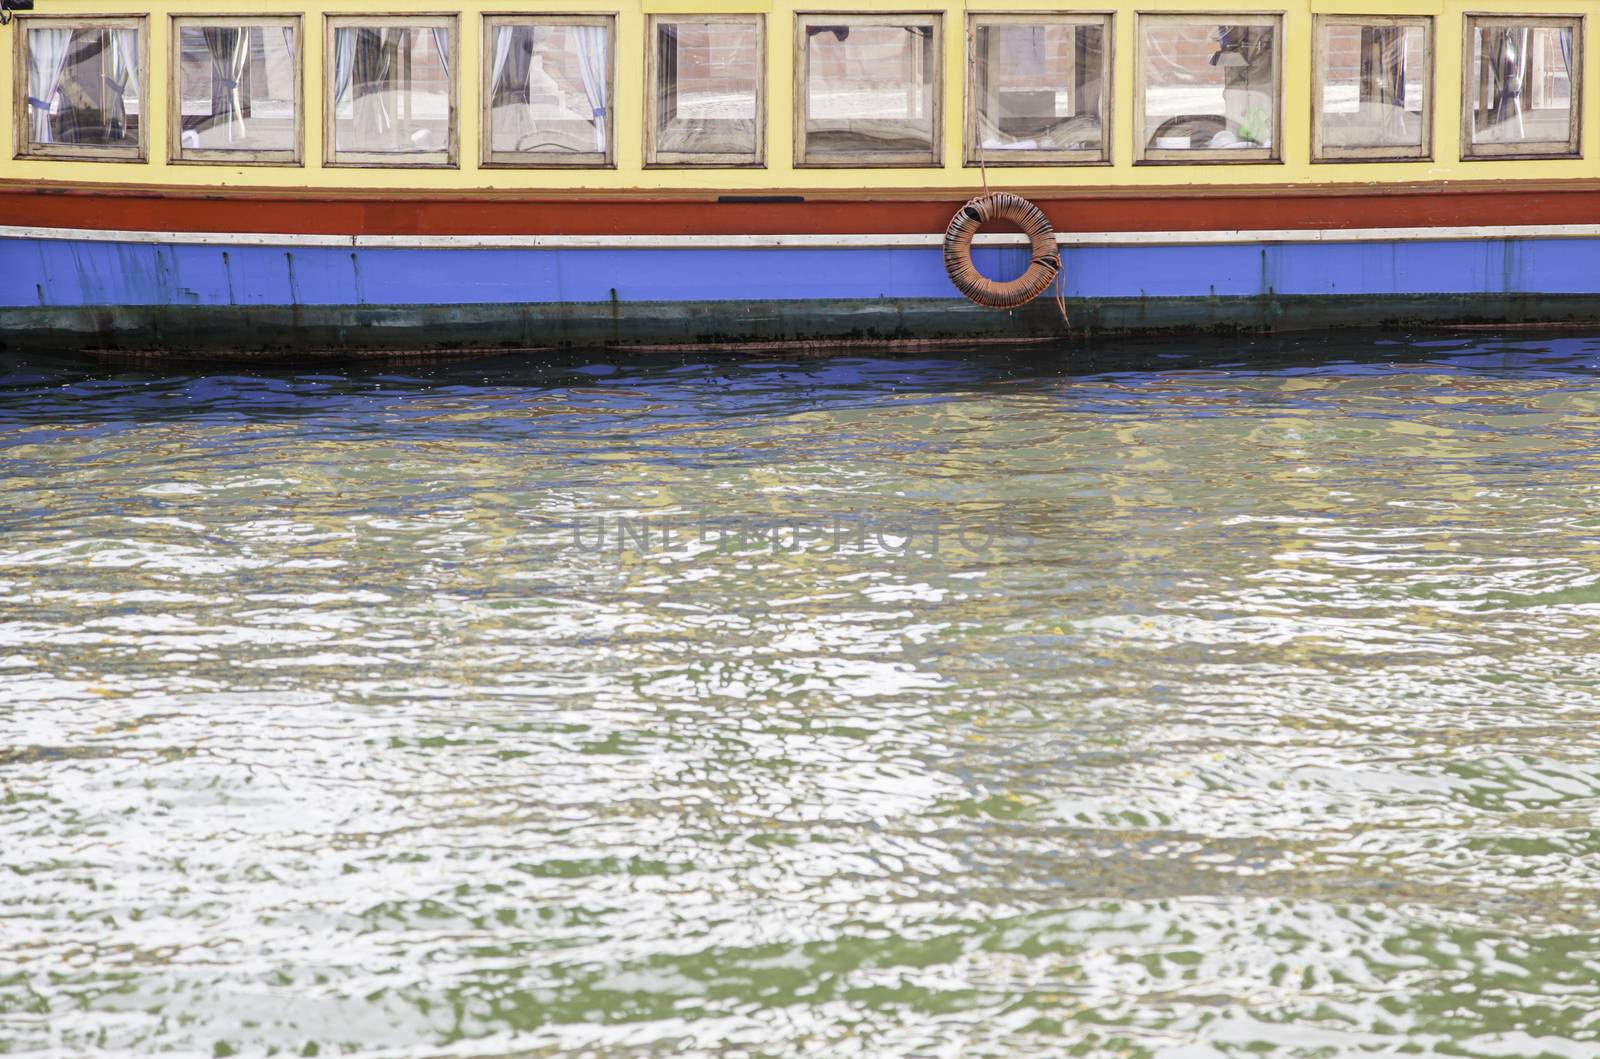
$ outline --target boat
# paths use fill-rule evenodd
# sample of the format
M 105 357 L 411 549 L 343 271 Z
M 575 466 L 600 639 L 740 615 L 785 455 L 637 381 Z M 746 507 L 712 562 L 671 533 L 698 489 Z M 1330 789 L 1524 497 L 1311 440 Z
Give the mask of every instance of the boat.
M 1078 7 L 1056 0 L 933 0 L 836 6 L 766 0 L 585 0 L 520 6 L 512 0 L 330 0 L 308 3 L 161 0 L 142 13 L 89 0 L 2 0 L 14 149 L 0 176 L 0 345 L 7 349 L 216 355 L 681 346 L 770 347 L 1039 340 L 1133 334 L 1569 323 L 1600 320 L 1600 183 L 1590 159 L 1598 92 L 1588 79 L 1587 5 L 1569 0 L 1278 0 L 1220 5 L 1181 0 L 1111 0 Z M 951 277 L 960 264 L 1000 282 L 1046 268 L 1021 304 L 996 309 L 966 298 Z M 953 246 L 963 212 L 1000 194 L 1038 207 L 1045 244 L 984 213 Z

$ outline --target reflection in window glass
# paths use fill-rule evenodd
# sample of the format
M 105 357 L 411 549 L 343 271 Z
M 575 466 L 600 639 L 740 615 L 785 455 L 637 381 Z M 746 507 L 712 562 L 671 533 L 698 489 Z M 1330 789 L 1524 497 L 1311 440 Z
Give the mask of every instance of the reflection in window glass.
M 337 27 L 334 32 L 333 103 L 335 152 L 340 154 L 415 155 L 443 154 L 450 149 L 450 108 L 449 29 L 412 26 Z
M 876 155 L 888 160 L 930 160 L 935 154 L 935 81 L 937 68 L 933 24 L 924 22 L 912 24 L 806 24 L 805 147 L 807 161 L 827 160 L 827 156 Z
M 1427 32 L 1423 25 L 1326 23 L 1322 27 L 1323 90 L 1320 109 L 1321 141 L 1325 148 L 1381 148 L 1411 149 L 1397 153 L 1419 153 L 1424 147 L 1424 94 L 1427 90 Z
M 1104 154 L 1105 26 L 1010 22 L 977 23 L 973 36 L 973 97 L 976 145 L 988 160 L 1004 160 L 1005 152 L 1093 152 L 1097 157 Z
M 758 155 L 757 121 L 760 65 L 758 24 L 754 21 L 656 21 L 655 25 L 655 154 L 754 162 Z
M 497 26 L 493 29 L 490 77 L 489 150 L 494 155 L 514 154 L 538 162 L 591 164 L 608 161 L 609 28 L 603 24 L 538 23 Z
M 1573 106 L 1575 23 L 1518 23 L 1497 21 L 1488 24 L 1475 22 L 1470 31 L 1472 59 L 1468 92 L 1471 103 L 1471 145 L 1523 145 L 1565 149 L 1573 137 L 1575 118 Z
M 295 30 L 291 25 L 239 26 L 211 26 L 187 22 L 180 27 L 178 80 L 181 150 L 293 153 L 297 144 L 296 111 L 297 68 Z
M 138 31 L 131 28 L 32 28 L 27 28 L 27 144 L 34 146 L 61 145 L 138 148 L 142 122 L 142 98 Z
M 1275 24 L 1213 24 L 1145 19 L 1144 24 L 1144 143 L 1147 151 L 1181 151 L 1272 150 L 1275 125 Z

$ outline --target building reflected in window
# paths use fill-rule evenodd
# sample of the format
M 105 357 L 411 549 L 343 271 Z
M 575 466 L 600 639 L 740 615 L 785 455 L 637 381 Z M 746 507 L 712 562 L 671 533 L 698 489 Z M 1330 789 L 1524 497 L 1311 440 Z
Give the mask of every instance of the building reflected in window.
M 1141 88 L 1137 96 L 1141 135 L 1139 143 L 1141 161 L 1261 162 L 1280 158 L 1278 131 L 1281 71 L 1279 17 L 1262 15 L 1218 24 L 1216 16 L 1141 16 L 1139 46 Z
M 799 27 L 804 90 L 799 93 L 798 160 L 801 165 L 937 165 L 941 157 L 940 17 L 930 15 L 841 16 L 801 16 Z
M 685 19 L 675 17 L 652 19 L 650 96 L 648 102 L 649 163 L 656 164 L 744 165 L 761 163 L 764 143 L 762 134 L 764 61 L 763 21 L 759 16 Z
M 1463 125 L 1464 157 L 1560 157 L 1578 154 L 1582 42 L 1580 18 L 1562 18 L 1469 16 L 1464 97 L 1469 102 Z
M 1313 158 L 1317 160 L 1396 160 L 1424 158 L 1431 154 L 1431 120 L 1432 18 L 1376 18 L 1329 16 L 1318 18 L 1315 59 Z
M 1039 15 L 1035 16 L 974 16 L 970 28 L 970 114 L 967 161 L 988 164 L 1058 164 L 1064 162 L 1097 162 L 1110 159 L 1107 114 L 1110 92 L 1109 17 L 1078 19 Z

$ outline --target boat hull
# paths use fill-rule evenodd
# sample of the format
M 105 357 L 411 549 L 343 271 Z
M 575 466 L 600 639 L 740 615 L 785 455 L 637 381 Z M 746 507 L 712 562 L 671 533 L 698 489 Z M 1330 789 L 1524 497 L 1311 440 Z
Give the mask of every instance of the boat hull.
M 1079 234 L 1063 237 L 1063 295 L 1071 329 L 1049 297 L 1013 313 L 980 309 L 957 296 L 944 271 L 938 237 L 911 235 L 681 236 L 369 236 L 160 233 L 11 228 L 0 234 L 0 262 L 10 281 L 0 293 L 0 342 L 6 349 L 285 354 L 600 346 L 822 345 L 857 342 L 999 341 L 1206 331 L 1279 332 L 1333 327 L 1594 321 L 1600 316 L 1600 231 L 1569 224 L 1539 228 Z M 1018 274 L 1027 264 L 1029 251 L 1012 237 L 998 236 L 977 247 L 976 263 L 990 275 Z
M 184 306 L 0 310 L 0 352 L 80 352 L 161 357 L 224 357 L 315 358 L 447 353 L 487 353 L 568 348 L 837 351 L 860 346 L 883 348 L 1019 343 L 1188 334 L 1277 334 L 1345 328 L 1375 328 L 1399 333 L 1435 327 L 1600 324 L 1600 295 L 1457 296 L 1396 297 L 1360 302 L 1345 298 L 1105 300 L 1071 308 L 1069 329 L 1054 307 L 1021 309 L 1012 320 L 996 321 L 955 300 L 878 303 L 831 301 L 746 304 L 736 309 L 717 303 L 638 303 L 609 315 L 571 304 L 473 307 L 413 306 L 320 307 L 299 311 L 286 307 L 202 309 Z

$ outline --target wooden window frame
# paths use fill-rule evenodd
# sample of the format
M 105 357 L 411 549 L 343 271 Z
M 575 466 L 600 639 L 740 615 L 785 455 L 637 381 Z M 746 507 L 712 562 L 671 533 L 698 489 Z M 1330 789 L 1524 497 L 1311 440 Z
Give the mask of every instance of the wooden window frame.
M 1582 159 L 1582 116 L 1583 106 L 1586 16 L 1582 14 L 1509 14 L 1502 12 L 1469 12 L 1463 14 L 1463 37 L 1460 156 L 1463 161 L 1496 160 Z M 1541 27 L 1572 28 L 1574 33 L 1568 135 L 1564 145 L 1559 141 L 1529 141 L 1521 143 L 1474 144 L 1474 85 L 1478 71 L 1473 59 L 1474 42 L 1479 28 Z
M 449 169 L 458 167 L 460 130 L 459 109 L 460 55 L 460 17 L 454 13 L 405 13 L 372 12 L 368 13 L 324 13 L 322 86 L 323 164 L 326 168 Z M 336 30 L 344 28 L 381 28 L 446 29 L 449 33 L 450 48 L 448 86 L 447 146 L 444 151 L 410 155 L 381 152 L 339 151 L 336 144 L 336 101 L 331 94 L 335 86 Z
M 1313 21 L 1313 80 L 1312 85 L 1311 162 L 1319 163 L 1394 161 L 1431 161 L 1433 156 L 1434 97 L 1436 93 L 1435 18 L 1430 15 L 1381 15 L 1317 14 Z M 1324 143 L 1323 125 L 1326 77 L 1329 59 L 1323 30 L 1333 26 L 1422 28 L 1424 36 L 1423 106 L 1420 113 L 1421 129 L 1420 144 L 1415 147 L 1384 145 L 1362 146 L 1329 146 Z
M 1066 13 L 1042 10 L 1037 12 L 968 12 L 966 27 L 964 102 L 964 166 L 994 168 L 1043 165 L 1112 166 L 1113 125 L 1115 110 L 1115 13 L 1090 11 Z M 1103 62 L 1101 76 L 1101 121 L 1102 143 L 1100 150 L 1026 150 L 984 151 L 980 145 L 977 102 L 975 98 L 978 55 L 975 51 L 979 26 L 1007 26 L 1100 26 L 1103 33 Z
M 168 164 L 179 165 L 298 166 L 303 165 L 304 125 L 304 42 L 303 21 L 300 15 L 182 15 L 173 15 L 170 21 L 168 100 Z M 268 28 L 292 28 L 294 35 L 294 146 L 288 150 L 232 150 L 209 148 L 185 148 L 182 144 L 182 114 L 181 79 L 182 71 L 181 30 L 188 27 L 244 29 L 259 27 Z
M 878 13 L 798 11 L 794 16 L 794 43 L 793 120 L 794 169 L 872 168 L 943 168 L 945 163 L 944 96 L 944 11 L 895 10 Z M 906 152 L 863 152 L 828 154 L 820 160 L 808 159 L 806 130 L 808 109 L 806 88 L 809 80 L 809 38 L 806 31 L 811 24 L 874 27 L 885 26 L 901 28 L 928 25 L 932 27 L 932 48 L 935 66 L 931 89 L 931 114 L 932 142 L 926 154 Z
M 492 141 L 493 61 L 480 61 L 480 168 L 492 169 L 617 169 L 616 67 L 618 35 L 616 14 L 607 13 L 535 13 L 491 12 L 481 16 L 481 57 L 492 57 L 494 53 L 493 35 L 496 29 L 505 26 L 539 25 L 576 26 L 600 26 L 607 30 L 607 98 L 606 147 L 605 152 L 572 152 L 567 154 L 494 151 Z
M 645 20 L 646 56 L 645 71 L 644 156 L 646 168 L 765 168 L 767 111 L 767 48 L 766 15 L 759 13 L 744 14 L 647 14 Z M 755 72 L 756 94 L 755 142 L 753 156 L 710 153 L 660 151 L 657 143 L 659 106 L 658 89 L 658 27 L 664 23 L 755 25 L 756 33 L 756 61 Z
M 142 164 L 148 161 L 149 128 L 154 94 L 150 81 L 150 44 L 148 28 L 149 16 L 141 14 L 93 16 L 30 14 L 18 15 L 13 22 L 14 158 L 65 161 L 86 161 Z M 85 29 L 134 29 L 139 43 L 140 115 L 137 140 L 132 147 L 115 147 L 106 145 L 34 144 L 30 140 L 27 33 L 33 27 L 74 30 Z
M 1285 12 L 1278 10 L 1224 10 L 1210 12 L 1142 11 L 1135 13 L 1134 70 L 1134 161 L 1136 165 L 1283 165 Z M 1253 25 L 1270 24 L 1273 28 L 1273 138 L 1271 147 L 1255 149 L 1162 149 L 1150 147 L 1144 130 L 1147 124 L 1146 107 L 1147 25 Z

